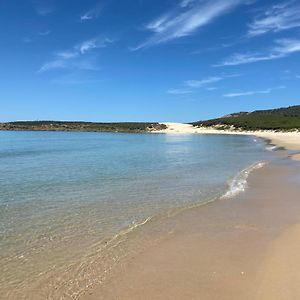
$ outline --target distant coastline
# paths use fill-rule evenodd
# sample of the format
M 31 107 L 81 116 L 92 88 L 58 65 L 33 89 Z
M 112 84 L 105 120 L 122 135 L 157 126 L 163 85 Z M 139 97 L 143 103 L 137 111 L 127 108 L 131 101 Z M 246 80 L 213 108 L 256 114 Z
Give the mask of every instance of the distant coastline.
M 182 132 L 188 128 L 187 133 L 195 133 L 201 129 L 205 131 L 209 129 L 221 132 L 240 133 L 246 131 L 254 132 L 263 130 L 264 131 L 288 132 L 293 131 L 300 131 L 300 105 L 282 108 L 267 110 L 263 110 L 251 112 L 239 112 L 224 116 L 220 118 L 203 121 L 192 122 L 180 127 L 179 131 Z M 71 131 L 94 132 L 131 132 L 135 133 L 146 132 L 155 132 L 170 133 L 169 127 L 176 123 L 142 122 L 112 122 L 108 123 L 98 122 L 67 121 L 43 120 L 41 121 L 20 121 L 0 123 L 0 130 L 19 131 Z
M 223 117 L 211 120 L 188 123 L 180 123 L 138 122 L 114 122 L 110 123 L 96 122 L 68 121 L 21 121 L 0 123 L 0 130 L 5 131 L 49 131 L 84 132 L 106 132 L 129 133 L 150 133 L 173 134 L 208 134 L 251 135 L 266 139 L 272 144 L 277 146 L 286 148 L 287 150 L 300 151 L 300 105 L 284 108 L 247 112 L 234 113 Z M 297 160 L 300 160 L 300 154 L 296 151 L 292 157 Z
M 133 133 L 148 132 L 167 129 L 165 125 L 155 122 L 127 122 L 105 123 L 91 122 L 69 121 L 18 121 L 16 122 L 12 122 L 0 123 L 0 130 L 9 131 L 59 131 L 82 132 L 131 132 Z

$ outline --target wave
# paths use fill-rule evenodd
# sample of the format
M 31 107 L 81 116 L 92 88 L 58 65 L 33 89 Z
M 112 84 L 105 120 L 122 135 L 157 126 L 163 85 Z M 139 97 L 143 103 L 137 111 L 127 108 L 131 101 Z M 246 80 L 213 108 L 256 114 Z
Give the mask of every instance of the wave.
M 266 145 L 266 150 L 269 151 L 275 151 L 279 149 L 279 147 L 275 145 L 268 145 L 267 147 Z
M 229 188 L 225 194 L 220 198 L 222 199 L 227 198 L 231 198 L 245 191 L 248 185 L 248 178 L 251 173 L 255 170 L 259 169 L 265 166 L 268 163 L 265 161 L 261 161 L 256 163 L 255 163 L 250 166 L 247 168 L 239 172 L 228 184 Z

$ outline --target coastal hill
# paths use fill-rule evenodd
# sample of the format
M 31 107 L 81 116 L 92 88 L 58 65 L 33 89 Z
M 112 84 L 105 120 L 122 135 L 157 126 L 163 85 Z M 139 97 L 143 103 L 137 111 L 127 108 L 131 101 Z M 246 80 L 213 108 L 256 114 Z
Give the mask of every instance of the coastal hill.
M 141 123 L 135 122 L 113 123 L 104 123 L 82 122 L 53 121 L 20 121 L 16 122 L 0 123 L 0 130 L 17 131 L 69 131 L 92 132 L 132 132 L 136 133 L 140 132 L 151 131 L 163 130 L 167 127 L 165 125 L 158 123 Z
M 208 127 L 213 127 L 221 129 L 230 129 L 253 130 L 277 130 L 288 131 L 296 129 L 300 130 L 300 105 L 284 108 L 265 110 L 259 110 L 252 112 L 243 112 L 235 113 L 228 115 L 224 116 L 220 118 L 203 121 L 195 122 L 191 124 L 195 126 Z

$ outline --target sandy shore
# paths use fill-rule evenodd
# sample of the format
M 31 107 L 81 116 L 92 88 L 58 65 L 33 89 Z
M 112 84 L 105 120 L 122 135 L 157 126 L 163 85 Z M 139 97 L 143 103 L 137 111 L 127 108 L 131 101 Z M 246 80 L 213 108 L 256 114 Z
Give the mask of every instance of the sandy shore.
M 230 199 L 223 199 L 201 207 L 185 211 L 176 217 L 176 222 L 172 224 L 172 232 L 168 238 L 159 243 L 148 248 L 141 253 L 128 257 L 127 262 L 121 265 L 117 273 L 104 285 L 92 290 L 81 298 L 85 300 L 111 300 L 115 299 L 128 300 L 166 300 L 205 299 L 236 300 L 293 300 L 300 299 L 300 197 L 300 163 L 284 159 L 270 164 L 250 174 L 247 192 Z M 202 128 L 197 129 L 185 124 L 168 123 L 168 128 L 164 133 L 186 134 L 191 133 L 214 134 L 249 134 L 268 139 L 271 143 L 296 151 L 300 149 L 300 133 L 250 132 L 235 133 Z M 300 154 L 294 157 L 300 160 Z
M 226 199 L 198 208 L 186 211 L 177 216 L 172 235 L 162 242 L 128 259 L 128 263 L 123 265 L 115 276 L 108 281 L 104 286 L 96 288 L 82 298 L 86 300 L 114 299 L 135 300 L 145 299 L 154 300 L 216 299 L 227 300 L 255 299 L 260 300 L 293 300 L 300 299 L 300 251 L 300 225 L 298 225 L 300 213 L 300 204 L 299 165 L 290 163 L 286 164 L 271 164 L 255 172 L 249 178 L 249 187 L 246 192 L 233 199 Z
M 164 123 L 167 127 L 167 129 L 158 132 L 169 134 L 223 134 L 253 135 L 270 140 L 270 144 L 271 143 L 280 147 L 283 147 L 289 150 L 300 151 L 300 132 L 286 132 L 260 131 L 250 132 L 252 131 L 230 131 L 220 130 L 209 128 L 198 128 L 188 124 L 178 123 Z M 293 156 L 294 159 L 300 160 L 300 154 L 298 154 Z

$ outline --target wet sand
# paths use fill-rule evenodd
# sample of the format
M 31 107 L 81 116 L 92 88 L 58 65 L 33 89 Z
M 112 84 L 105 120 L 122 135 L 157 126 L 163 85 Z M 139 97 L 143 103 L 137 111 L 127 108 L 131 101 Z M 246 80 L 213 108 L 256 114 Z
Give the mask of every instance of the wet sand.
M 300 276 L 300 218 L 300 164 L 284 158 L 282 163 L 274 163 L 252 173 L 249 178 L 249 186 L 245 193 L 231 199 L 224 199 L 198 208 L 194 208 L 181 213 L 175 217 L 172 232 L 166 239 L 138 254 L 132 255 L 119 267 L 118 272 L 103 285 L 92 290 L 80 298 L 85 300 L 108 299 L 134 300 L 139 299 L 171 300 L 198 299 L 220 299 L 224 300 L 259 299 L 270 300 L 283 299 L 287 300 L 300 299 L 300 290 L 299 286 Z

